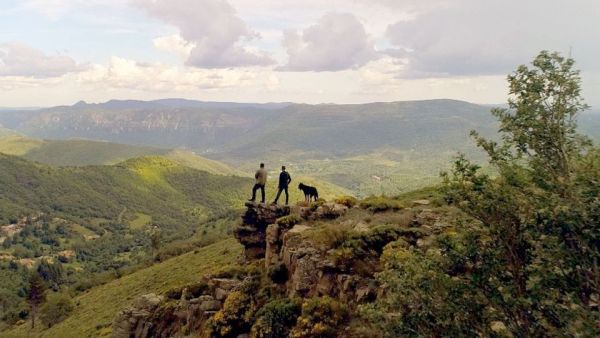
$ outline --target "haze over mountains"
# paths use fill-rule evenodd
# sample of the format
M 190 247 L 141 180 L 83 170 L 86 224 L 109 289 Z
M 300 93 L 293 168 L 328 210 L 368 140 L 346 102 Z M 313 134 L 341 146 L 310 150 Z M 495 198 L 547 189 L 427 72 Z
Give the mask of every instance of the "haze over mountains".
M 70 140 L 70 144 L 51 143 L 29 151 L 27 158 L 51 164 L 73 165 L 92 164 L 109 164 L 140 155 L 164 155 L 176 148 L 192 151 L 200 155 L 232 165 L 239 170 L 251 172 L 258 161 L 267 161 L 273 170 L 281 164 L 288 164 L 296 174 L 309 176 L 333 183 L 361 196 L 383 193 L 393 194 L 424 186 L 436 182 L 440 170 L 445 169 L 457 152 L 467 153 L 477 158 L 479 154 L 468 132 L 474 129 L 487 136 L 493 136 L 498 125 L 490 113 L 491 106 L 446 99 L 435 100 L 358 104 L 319 104 L 269 103 L 265 104 L 197 101 L 181 99 L 165 99 L 156 101 L 114 100 L 98 104 L 79 102 L 74 105 L 31 110 L 8 110 L 0 112 L 0 125 L 11 130 L 0 131 L 5 134 L 17 132 L 38 139 Z M 586 113 L 580 117 L 580 130 L 594 138 L 600 137 L 600 114 Z M 109 143 L 99 144 L 74 143 L 73 139 L 99 140 L 143 147 L 133 148 Z M 98 156 L 86 156 L 91 152 L 106 155 L 106 161 L 98 163 Z M 179 159 L 195 157 L 195 154 L 178 152 Z
M 98 139 L 122 143 L 171 148 L 185 148 L 228 160 L 242 159 L 293 152 L 311 153 L 311 157 L 344 156 L 362 154 L 386 147 L 405 149 L 438 147 L 442 143 L 450 149 L 464 146 L 468 131 L 473 128 L 490 128 L 493 124 L 488 107 L 450 100 L 441 100 L 345 105 L 326 104 L 320 105 L 291 104 L 287 103 L 269 104 L 219 103 L 172 99 L 153 101 L 111 101 L 100 104 L 88 104 L 80 102 L 72 106 L 63 106 L 32 111 L 8 111 L 0 114 L 0 123 L 6 127 L 36 138 L 64 139 L 75 138 Z

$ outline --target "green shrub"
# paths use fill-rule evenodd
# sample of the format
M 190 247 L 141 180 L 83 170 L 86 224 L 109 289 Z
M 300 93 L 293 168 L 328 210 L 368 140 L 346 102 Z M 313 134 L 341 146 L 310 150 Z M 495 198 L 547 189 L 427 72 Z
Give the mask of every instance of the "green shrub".
M 248 332 L 251 327 L 251 322 L 253 315 L 253 303 L 252 298 L 248 294 L 241 291 L 232 291 L 226 299 L 221 310 L 218 311 L 207 323 L 208 332 L 210 337 L 236 337 L 241 334 Z
M 276 222 L 278 225 L 284 228 L 291 228 L 295 225 L 300 223 L 303 221 L 301 217 L 299 215 L 295 214 L 290 214 L 290 215 L 279 218 Z
M 291 331 L 290 336 L 294 338 L 325 337 L 337 337 L 339 329 L 348 320 L 348 310 L 347 306 L 327 296 L 319 298 L 313 298 L 305 301 L 302 306 L 302 314 L 298 319 L 296 325 Z
M 402 209 L 403 205 L 399 201 L 383 196 L 370 196 L 360 202 L 360 207 L 363 209 L 368 210 L 375 213 L 375 212 L 394 211 Z
M 409 242 L 414 244 L 416 240 L 424 236 L 425 232 L 418 228 L 401 228 L 396 226 L 386 225 L 374 227 L 369 232 L 353 233 L 346 238 L 332 253 L 332 257 L 336 265 L 346 269 L 352 268 L 356 271 L 359 267 L 367 274 L 370 274 L 372 269 L 364 269 L 364 260 L 379 257 L 383 251 L 384 247 L 393 241 L 397 245 L 407 246 Z
M 427 232 L 419 228 L 403 228 L 391 225 L 382 225 L 372 228 L 369 232 L 355 233 L 353 234 L 339 246 L 342 248 L 349 248 L 358 253 L 369 251 L 374 251 L 380 254 L 388 243 L 395 241 L 401 237 L 410 243 L 416 243 L 416 240 L 425 236 Z
M 45 304 L 41 307 L 40 312 L 40 319 L 48 328 L 62 321 L 67 318 L 74 309 L 74 306 L 71 300 L 71 297 L 63 293 L 54 293 L 49 296 Z
M 308 239 L 316 245 L 324 249 L 334 248 L 337 247 L 346 240 L 350 232 L 349 228 L 345 228 L 338 225 L 333 225 L 329 224 L 326 226 L 314 229 L 314 230 L 303 233 L 303 236 Z
M 354 197 L 350 196 L 341 196 L 335 199 L 335 203 L 344 205 L 348 207 L 349 208 L 351 208 L 358 204 L 358 200 Z
M 275 283 L 277 284 L 281 284 L 285 283 L 288 279 L 288 271 L 286 265 L 282 263 L 279 263 L 274 266 L 270 267 L 268 271 L 269 278 Z
M 287 337 L 289 334 L 290 330 L 296 323 L 297 319 L 301 312 L 301 304 L 299 300 L 295 299 L 280 299 L 269 302 L 258 311 L 256 320 L 251 330 L 251 338 L 258 338 Z

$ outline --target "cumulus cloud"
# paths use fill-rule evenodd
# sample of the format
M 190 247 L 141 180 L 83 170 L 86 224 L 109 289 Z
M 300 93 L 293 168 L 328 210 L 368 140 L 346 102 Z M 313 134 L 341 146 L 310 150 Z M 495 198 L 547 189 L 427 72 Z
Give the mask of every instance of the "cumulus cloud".
M 200 89 L 219 89 L 232 87 L 259 86 L 270 88 L 277 85 L 277 79 L 271 72 L 254 69 L 187 69 L 160 63 L 146 63 L 113 56 L 107 65 L 94 65 L 90 70 L 78 74 L 77 81 L 85 85 L 95 84 L 112 89 L 124 89 L 155 92 L 191 92 Z
M 294 31 L 285 31 L 283 44 L 287 51 L 289 59 L 287 64 L 279 69 L 290 71 L 338 71 L 348 69 L 357 68 L 376 58 L 377 54 L 372 40 L 365 30 L 361 22 L 353 14 L 329 13 L 323 16 L 313 25 L 303 30 L 301 35 Z
M 80 71 L 84 68 L 76 63 L 72 58 L 64 55 L 46 55 L 41 51 L 24 44 L 18 43 L 4 43 L 0 45 L 0 76 L 17 76 L 41 78 L 57 77 L 68 73 Z
M 257 38 L 258 34 L 251 29 L 237 14 L 234 8 L 226 0 L 133 0 L 132 3 L 154 17 L 168 24 L 178 28 L 181 36 L 185 41 L 194 45 L 186 61 L 186 65 L 202 68 L 221 68 L 245 66 L 262 66 L 274 64 L 274 60 L 264 52 L 257 52 L 243 46 L 242 42 Z
M 600 15 L 600 5 L 578 0 L 571 1 L 566 7 L 562 2 L 539 0 L 523 1 L 499 1 L 457 0 L 442 6 L 431 8 L 411 20 L 398 22 L 389 26 L 386 35 L 390 43 L 395 47 L 388 51 L 389 55 L 408 59 L 407 67 L 401 76 L 409 77 L 461 76 L 507 74 L 519 64 L 525 63 L 543 49 L 567 52 L 571 46 L 575 52 L 585 51 L 586 56 L 582 57 L 575 55 L 576 59 L 586 66 L 592 66 L 592 59 L 597 59 L 600 55 L 600 47 L 590 45 L 590 41 L 598 41 L 600 34 L 594 15 L 589 15 L 590 11 Z
M 191 51 L 195 46 L 195 44 L 185 41 L 182 37 L 177 34 L 173 35 L 156 38 L 153 41 L 154 47 L 160 50 L 172 53 L 178 54 L 182 59 L 186 60 L 190 55 Z

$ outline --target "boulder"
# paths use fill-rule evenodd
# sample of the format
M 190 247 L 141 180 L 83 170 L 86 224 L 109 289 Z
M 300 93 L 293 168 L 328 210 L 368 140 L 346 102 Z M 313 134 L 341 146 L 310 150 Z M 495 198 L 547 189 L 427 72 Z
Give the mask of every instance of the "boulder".
M 416 200 L 412 202 L 412 205 L 415 206 L 425 206 L 430 204 L 431 203 L 430 201 L 426 199 L 421 199 L 423 200 Z
M 315 213 L 316 218 L 323 219 L 335 219 L 343 215 L 348 211 L 348 207 L 344 205 L 331 202 L 327 202 L 317 208 L 317 210 Z
M 220 310 L 222 305 L 220 301 L 216 300 L 212 299 L 214 300 L 206 300 L 200 303 L 198 308 L 202 311 L 216 311 Z
M 424 224 L 433 223 L 439 220 L 440 219 L 440 215 L 435 213 L 433 210 L 429 209 L 423 209 L 417 216 L 417 218 L 420 224 Z
M 370 228 L 368 224 L 361 221 L 362 222 L 357 223 L 353 228 L 354 231 L 359 232 L 366 232 L 370 231 Z
M 164 298 L 155 294 L 148 294 L 142 296 L 135 301 L 133 305 L 120 311 L 115 318 L 113 322 L 113 338 L 128 338 L 132 337 L 137 338 L 145 338 L 151 336 L 151 330 L 153 326 L 152 322 L 148 320 Z
M 241 281 L 237 279 L 223 278 L 212 278 L 210 282 L 217 287 L 223 289 L 227 291 L 231 291 L 237 288 L 241 285 Z
M 230 292 L 226 290 L 220 288 L 216 288 L 214 293 L 215 295 L 216 300 L 223 301 L 226 299 Z

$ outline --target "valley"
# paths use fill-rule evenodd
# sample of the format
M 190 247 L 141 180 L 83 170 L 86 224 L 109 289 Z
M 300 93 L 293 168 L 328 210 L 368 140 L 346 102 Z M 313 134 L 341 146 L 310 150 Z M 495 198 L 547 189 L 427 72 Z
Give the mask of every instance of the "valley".
M 376 278 L 384 246 L 405 241 L 421 250 L 443 247 L 446 235 L 457 232 L 461 239 L 478 228 L 455 228 L 453 222 L 470 222 L 469 217 L 443 200 L 439 194 L 440 172 L 449 169 L 457 153 L 464 153 L 476 163 L 484 163 L 484 152 L 477 149 L 467 132 L 477 128 L 482 135 L 495 139 L 497 124 L 489 114 L 489 107 L 448 100 L 383 103 L 357 105 L 237 104 L 173 100 L 153 101 L 117 101 L 22 111 L 0 111 L 0 122 L 14 129 L 0 129 L 0 268 L 2 272 L 0 294 L 5 295 L 0 337 L 19 337 L 25 334 L 43 337 L 107 337 L 115 334 L 115 314 L 149 293 L 170 294 L 183 287 L 195 288 L 200 276 L 255 276 L 261 269 L 252 260 L 240 264 L 241 248 L 231 237 L 238 237 L 239 217 L 250 192 L 258 162 L 268 163 L 267 200 L 274 198 L 279 164 L 285 164 L 292 175 L 290 196 L 292 214 L 276 222 L 292 222 L 302 234 L 302 246 L 294 250 L 317 250 L 324 265 L 329 259 L 344 265 L 335 273 L 356 279 L 365 295 L 356 294 L 349 311 L 362 311 L 362 302 L 373 290 L 368 285 L 381 282 Z M 30 270 L 44 271 L 45 283 L 53 290 L 73 297 L 74 311 L 55 325 L 29 330 L 23 320 L 29 315 L 24 295 Z M 318 187 L 322 199 L 307 208 L 296 185 L 301 182 Z M 583 114 L 581 130 L 597 139 L 600 114 Z M 351 293 L 339 284 L 325 293 L 344 298 Z M 316 297 L 323 280 L 307 285 Z M 291 284 L 306 283 L 297 279 L 300 272 L 291 271 Z M 289 289 L 272 296 L 285 298 L 297 292 Z M 361 247 L 368 243 L 377 245 L 376 254 Z M 265 280 L 259 286 L 265 292 L 274 292 Z M 239 241 L 255 246 L 257 238 L 251 237 Z M 286 269 L 296 270 L 301 261 L 286 264 Z M 281 263 L 268 263 L 268 274 Z M 265 299 L 250 297 L 263 306 Z M 348 330 L 362 331 L 351 323 Z M 495 173 L 494 169 L 486 166 L 483 171 Z M 280 237 L 276 243 L 288 241 L 287 237 Z

